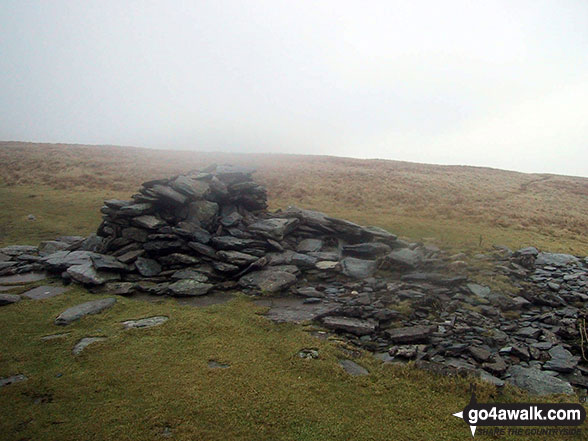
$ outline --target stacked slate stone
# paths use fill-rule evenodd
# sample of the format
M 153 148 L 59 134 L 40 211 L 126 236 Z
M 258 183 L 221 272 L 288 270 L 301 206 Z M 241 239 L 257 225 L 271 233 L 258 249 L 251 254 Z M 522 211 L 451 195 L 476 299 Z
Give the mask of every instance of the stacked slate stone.
M 63 277 L 88 285 L 107 285 L 107 289 L 124 295 L 136 290 L 175 296 L 203 295 L 214 289 L 218 290 L 235 288 L 256 293 L 279 292 L 295 284 L 301 273 L 323 277 L 341 274 L 354 278 L 368 278 L 385 262 L 382 258 L 397 248 L 406 248 L 397 255 L 400 260 L 414 258 L 404 243 L 387 231 L 374 227 L 363 227 L 348 221 L 332 218 L 318 212 L 293 208 L 273 213 L 268 213 L 266 189 L 252 180 L 252 170 L 228 166 L 214 166 L 205 170 L 171 178 L 145 182 L 131 200 L 107 200 L 102 208 L 103 220 L 96 234 L 89 237 L 76 247 L 61 248 L 41 260 L 50 271 L 62 273 Z

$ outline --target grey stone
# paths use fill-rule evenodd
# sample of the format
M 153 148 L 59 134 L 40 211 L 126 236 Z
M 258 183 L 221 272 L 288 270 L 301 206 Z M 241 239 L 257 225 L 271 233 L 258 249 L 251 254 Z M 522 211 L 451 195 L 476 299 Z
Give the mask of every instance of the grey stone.
M 534 247 L 528 247 L 517 250 L 515 253 L 515 255 L 525 255 L 536 256 L 539 254 L 538 250 Z
M 273 293 L 281 291 L 287 288 L 296 282 L 296 276 L 290 273 L 283 271 L 269 269 L 265 270 L 252 272 L 241 277 L 239 283 L 241 286 L 251 288 L 258 289 L 263 292 Z
M 0 306 L 2 306 L 12 304 L 19 302 L 22 298 L 18 295 L 14 294 L 0 294 Z
M 319 239 L 315 239 L 309 238 L 310 239 L 305 239 L 300 242 L 297 246 L 297 252 L 302 253 L 319 252 L 323 245 L 323 241 Z
M 125 329 L 138 328 L 147 328 L 157 326 L 162 324 L 166 322 L 169 318 L 166 316 L 156 316 L 135 320 L 130 320 L 122 322 L 122 324 Z
M 574 256 L 569 254 L 553 253 L 547 253 L 543 252 L 538 254 L 534 264 L 539 265 L 565 266 L 571 264 L 579 265 L 579 259 Z
M 436 331 L 437 327 L 435 326 L 410 326 L 408 327 L 393 328 L 386 330 L 386 332 L 390 340 L 394 343 L 400 344 L 424 342 L 428 340 L 431 334 Z
M 105 291 L 113 294 L 126 296 L 132 294 L 136 290 L 137 286 L 135 283 L 129 282 L 109 282 L 105 284 Z
M 97 314 L 113 306 L 116 302 L 116 298 L 104 298 L 102 299 L 86 302 L 69 308 L 60 314 L 55 320 L 55 324 L 62 326 L 68 325 L 74 321 L 78 320 L 87 315 Z
M 54 340 L 59 339 L 65 338 L 71 334 L 68 331 L 67 333 L 63 333 L 53 334 L 41 337 L 41 340 L 46 341 Z
M 171 278 L 177 280 L 186 279 L 190 279 L 198 281 L 203 283 L 208 281 L 208 276 L 198 271 L 193 269 L 187 268 L 188 269 L 178 270 L 172 274 Z
M 21 374 L 17 374 L 12 376 L 0 378 L 0 387 L 8 386 L 9 385 L 20 382 L 25 381 L 28 379 L 25 375 Z
M 551 370 L 564 373 L 569 373 L 573 372 L 578 364 L 580 357 L 574 356 L 560 344 L 551 348 L 548 352 L 551 357 L 551 359 L 545 363 L 543 367 L 547 370 Z
M 183 279 L 169 285 L 169 291 L 171 295 L 178 296 L 199 296 L 207 294 L 214 286 L 211 284 L 203 283 L 193 279 Z
M 345 257 L 341 262 L 342 270 L 343 274 L 350 277 L 360 279 L 364 279 L 372 276 L 375 272 L 377 268 L 376 261 L 359 259 L 352 257 Z
M 419 265 L 421 261 L 421 256 L 417 251 L 407 248 L 402 248 L 393 251 L 387 255 L 386 259 L 395 265 L 413 268 Z
M 545 372 L 534 368 L 525 368 L 521 366 L 515 365 L 507 369 L 510 376 L 507 381 L 533 394 L 537 395 L 566 394 L 570 395 L 574 393 L 572 386 L 568 382 L 564 381 Z
M 327 316 L 322 319 L 323 326 L 332 329 L 345 331 L 359 336 L 374 333 L 378 323 L 370 319 L 364 320 L 356 318 L 336 316 Z
M 159 184 L 155 184 L 149 189 L 155 194 L 160 197 L 160 199 L 173 204 L 180 205 L 185 204 L 187 200 L 186 196 L 171 188 L 166 185 Z
M 94 268 L 99 271 L 113 271 L 118 272 L 122 271 L 124 272 L 129 271 L 128 266 L 121 262 L 116 258 L 110 255 L 98 254 L 91 256 L 91 258 Z
M 262 235 L 279 241 L 283 240 L 284 236 L 288 234 L 295 229 L 299 222 L 296 218 L 287 219 L 279 218 L 260 220 L 250 225 L 249 226 L 249 230 L 255 232 L 262 234 Z
M 372 243 L 363 243 L 351 245 L 346 245 L 342 247 L 342 254 L 346 256 L 356 257 L 362 259 L 368 259 L 372 260 L 387 254 L 391 252 L 391 247 L 383 243 L 374 242 Z
M 369 375 L 369 371 L 363 367 L 351 360 L 345 359 L 340 359 L 339 362 L 340 366 L 349 374 L 353 376 L 364 376 Z
M 54 240 L 49 241 L 42 241 L 39 245 L 39 254 L 42 256 L 46 256 L 55 252 L 60 251 L 66 250 L 72 245 L 66 242 Z
M 92 344 L 96 342 L 102 341 L 107 339 L 104 337 L 85 337 L 81 339 L 75 344 L 75 345 L 72 350 L 72 354 L 75 356 L 79 355 L 85 348 Z
M 225 369 L 230 367 L 230 365 L 228 364 L 221 363 L 214 360 L 209 360 L 208 363 L 208 367 L 212 369 Z
M 303 269 L 307 269 L 314 268 L 317 261 L 315 257 L 308 255 L 300 253 L 294 253 L 292 256 L 291 263 L 296 266 Z
M 135 267 L 136 265 L 137 270 L 142 276 L 147 277 L 151 277 L 156 276 L 160 273 L 162 269 L 160 264 L 156 260 L 140 257 L 138 257 L 135 262 Z
M 74 265 L 91 264 L 91 260 L 93 256 L 98 256 L 98 254 L 90 251 L 58 251 L 45 257 L 41 260 L 53 271 L 63 271 Z
M 67 270 L 67 274 L 74 280 L 83 284 L 100 285 L 110 281 L 120 280 L 120 274 L 103 271 L 96 271 L 91 263 L 86 263 L 84 264 L 70 266 Z
M 137 204 L 133 204 L 121 207 L 118 212 L 118 214 L 123 216 L 130 217 L 134 217 L 143 215 L 148 214 L 153 212 L 153 205 L 150 203 L 139 203 Z
M 13 275 L 0 277 L 0 284 L 8 283 L 11 284 L 15 283 L 20 284 L 34 282 L 46 279 L 48 274 L 44 272 L 30 272 L 23 274 L 15 274 Z
M 4 254 L 8 256 L 15 257 L 19 256 L 23 254 L 35 254 L 38 252 L 38 248 L 36 246 L 22 245 L 14 245 L 0 248 L 0 253 Z
M 315 264 L 316 268 L 323 271 L 330 270 L 334 270 L 339 266 L 339 262 L 335 261 L 320 261 Z
M 209 186 L 207 183 L 200 180 L 196 180 L 184 175 L 181 175 L 174 180 L 171 184 L 172 187 L 179 192 L 196 199 L 203 199 L 205 195 L 209 190 Z
M 66 289 L 62 287 L 50 286 L 40 286 L 23 293 L 22 295 L 30 299 L 37 300 L 50 298 L 65 293 Z
M 470 291 L 473 294 L 482 298 L 487 298 L 490 294 L 491 291 L 489 287 L 473 283 L 468 283 L 467 286 Z
M 152 215 L 141 215 L 143 216 L 134 217 L 131 222 L 139 227 L 151 230 L 155 230 L 166 225 L 166 222 Z
M 258 257 L 252 255 L 237 251 L 231 250 L 225 251 L 219 251 L 217 254 L 220 258 L 232 264 L 240 266 L 248 265 L 258 260 Z
M 186 221 L 202 225 L 203 227 L 208 228 L 212 227 L 216 218 L 218 214 L 219 208 L 217 203 L 212 202 L 205 200 L 196 201 L 189 204 L 189 208 L 188 215 Z
M 479 374 L 480 378 L 481 379 L 486 382 L 493 384 L 498 387 L 500 387 L 504 386 L 505 382 L 502 380 L 483 370 L 479 370 Z

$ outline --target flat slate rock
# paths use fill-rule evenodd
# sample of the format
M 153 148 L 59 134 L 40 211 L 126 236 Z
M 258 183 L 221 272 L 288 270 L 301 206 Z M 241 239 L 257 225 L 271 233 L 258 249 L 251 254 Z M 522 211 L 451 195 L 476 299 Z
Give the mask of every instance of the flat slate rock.
M 367 320 L 349 317 L 333 316 L 327 316 L 322 319 L 323 326 L 332 329 L 345 331 L 359 336 L 371 334 L 371 333 L 375 332 L 377 325 L 376 321 L 368 319 Z
M 297 277 L 289 272 L 269 269 L 267 270 L 257 271 L 245 275 L 239 280 L 239 284 L 242 286 L 261 290 L 263 292 L 275 293 L 284 290 L 296 282 Z
M 259 306 L 269 307 L 266 317 L 278 323 L 290 322 L 295 323 L 299 323 L 313 320 L 320 316 L 327 314 L 336 310 L 339 304 L 334 303 L 304 303 L 305 298 L 287 297 L 270 297 L 254 300 L 254 303 Z
M 64 338 L 70 335 L 70 334 L 68 331 L 67 333 L 63 333 L 53 334 L 41 337 L 41 340 L 47 341 L 59 339 Z
M 339 364 L 347 373 L 353 376 L 364 376 L 369 375 L 369 371 L 360 365 L 351 360 L 345 359 L 340 359 Z
M 104 337 L 85 337 L 81 339 L 75 344 L 75 345 L 72 350 L 72 354 L 74 355 L 78 355 L 87 347 L 91 344 L 101 341 L 106 340 L 106 338 Z
M 0 294 L 0 306 L 8 305 L 13 304 L 18 302 L 22 299 L 19 295 L 13 294 Z
M 206 294 L 213 288 L 213 284 L 203 283 L 193 279 L 183 279 L 169 285 L 168 289 L 171 295 L 178 296 L 201 296 Z
M 571 264 L 579 265 L 579 259 L 574 256 L 569 254 L 553 253 L 548 253 L 542 252 L 537 255 L 535 262 L 536 265 L 565 266 Z
M 0 378 L 0 387 L 8 386 L 9 385 L 20 382 L 25 381 L 28 379 L 25 375 L 21 374 L 17 374 L 17 375 L 10 376 L 8 377 Z
M 63 326 L 68 325 L 74 321 L 78 320 L 87 315 L 97 314 L 113 306 L 116 302 L 116 298 L 104 298 L 102 299 L 86 302 L 69 308 L 60 314 L 55 320 L 55 324 Z
M 562 394 L 566 394 L 570 395 L 574 393 L 572 386 L 567 382 L 545 372 L 534 368 L 526 368 L 517 365 L 509 367 L 508 372 L 511 376 L 505 380 L 533 394 L 539 395 Z
M 210 360 L 208 363 L 208 367 L 212 369 L 225 369 L 230 367 L 230 365 L 218 362 L 214 360 Z
M 142 328 L 147 328 L 157 326 L 162 324 L 166 322 L 169 318 L 166 316 L 156 316 L 135 320 L 130 320 L 121 322 L 125 329 Z
M 372 276 L 375 272 L 377 268 L 377 261 L 360 259 L 352 257 L 347 257 L 341 260 L 342 270 L 343 274 L 347 275 L 347 276 L 359 279 L 364 279 Z
M 8 283 L 13 284 L 21 284 L 34 282 L 44 280 L 48 277 L 46 272 L 31 272 L 29 273 L 17 274 L 13 275 L 0 277 L 0 284 Z
M 38 300 L 50 298 L 62 294 L 66 292 L 66 288 L 53 286 L 39 286 L 24 293 L 21 295 L 33 300 Z
M 388 329 L 386 332 L 393 343 L 401 344 L 410 343 L 417 343 L 427 341 L 431 334 L 436 330 L 436 326 L 410 326 L 408 327 L 404 327 Z
M 112 272 L 99 271 L 94 268 L 91 262 L 90 262 L 79 265 L 75 265 L 71 266 L 67 269 L 67 273 L 71 276 L 72 279 L 83 284 L 100 285 L 105 284 L 103 283 L 120 280 L 120 274 Z

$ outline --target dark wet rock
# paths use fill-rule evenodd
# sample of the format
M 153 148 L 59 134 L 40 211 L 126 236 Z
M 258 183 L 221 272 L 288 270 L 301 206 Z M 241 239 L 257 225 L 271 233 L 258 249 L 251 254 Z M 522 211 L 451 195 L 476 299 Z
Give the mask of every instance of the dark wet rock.
M 393 343 L 412 343 L 425 342 L 428 340 L 432 333 L 436 331 L 436 326 L 410 326 L 408 327 L 394 328 L 386 330 L 389 338 Z
M 244 287 L 256 289 L 260 290 L 261 292 L 274 293 L 284 290 L 296 282 L 296 276 L 288 272 L 271 269 L 266 270 L 256 271 L 245 275 L 239 280 L 239 284 Z
M 169 291 L 171 295 L 178 296 L 199 296 L 207 294 L 214 286 L 211 284 L 199 282 L 198 280 L 190 279 L 183 279 L 169 285 Z
M 106 338 L 104 337 L 85 337 L 81 339 L 80 339 L 75 345 L 72 350 L 72 354 L 75 356 L 81 354 L 84 349 L 90 345 L 97 342 L 106 340 Z
M 472 356 L 479 362 L 485 362 L 489 360 L 491 356 L 491 354 L 488 350 L 481 347 L 475 346 L 469 346 L 469 351 Z
M 364 376 L 369 375 L 369 371 L 360 365 L 351 360 L 345 359 L 340 359 L 339 364 L 347 373 L 353 376 Z
M 0 293 L 0 306 L 3 306 L 13 304 L 18 302 L 22 299 L 19 295 L 13 294 L 4 294 Z
M 460 284 L 466 281 L 467 277 L 464 276 L 446 277 L 441 274 L 435 273 L 412 273 L 401 276 L 401 281 L 414 282 L 427 282 L 438 285 L 443 286 L 455 286 Z
M 116 302 L 116 298 L 105 298 L 87 302 L 69 308 L 60 314 L 55 320 L 55 325 L 68 325 L 74 321 L 78 320 L 87 315 L 97 314 L 113 306 Z
M 28 380 L 28 379 L 25 375 L 21 374 L 17 374 L 12 376 L 0 378 L 0 387 L 4 387 L 15 383 L 22 382 Z
M 120 274 L 118 273 L 102 271 L 98 271 L 93 267 L 92 263 L 87 263 L 83 264 L 70 266 L 67 270 L 68 275 L 74 280 L 82 284 L 101 285 L 110 281 L 120 280 Z
M 509 368 L 508 372 L 510 376 L 507 381 L 533 394 L 537 395 L 566 394 L 570 395 L 574 393 L 572 386 L 567 382 L 538 369 L 532 368 L 525 368 L 521 366 L 515 365 Z
M 295 253 L 292 255 L 291 262 L 292 264 L 302 269 L 307 269 L 314 268 L 317 262 L 316 258 L 312 256 L 300 253 Z
M 161 325 L 166 322 L 169 318 L 166 316 L 155 316 L 141 319 L 124 321 L 122 324 L 125 329 L 144 328 L 148 328 Z
M 156 184 L 150 188 L 150 190 L 165 201 L 169 203 L 178 205 L 182 205 L 186 203 L 187 199 L 186 195 L 183 194 L 166 185 Z
M 580 357 L 574 356 L 567 350 L 561 345 L 558 345 L 553 347 L 548 351 L 551 359 L 544 364 L 544 369 L 549 370 L 565 373 L 569 373 L 573 372 L 578 364 Z
M 377 268 L 377 264 L 375 261 L 371 260 L 358 259 L 353 257 L 347 257 L 341 260 L 341 265 L 343 274 L 353 278 L 360 279 L 364 279 L 372 276 L 375 272 Z
M 311 298 L 315 298 L 324 297 L 324 294 L 316 289 L 315 287 L 309 286 L 308 287 L 304 287 L 298 288 L 296 292 L 300 295 L 306 297 Z
M 22 296 L 33 300 L 38 300 L 45 299 L 57 296 L 63 294 L 67 290 L 62 287 L 50 286 L 39 286 L 23 293 Z

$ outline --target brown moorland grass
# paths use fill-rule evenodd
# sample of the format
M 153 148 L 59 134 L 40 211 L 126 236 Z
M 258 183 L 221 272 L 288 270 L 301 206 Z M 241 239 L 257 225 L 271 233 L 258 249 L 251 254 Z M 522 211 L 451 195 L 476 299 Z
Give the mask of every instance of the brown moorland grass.
M 72 191 L 72 200 L 88 200 L 87 194 L 97 201 L 95 211 L 98 220 L 99 199 L 112 196 L 129 197 L 144 180 L 167 176 L 216 163 L 229 163 L 255 167 L 258 171 L 255 178 L 267 186 L 271 207 L 275 209 L 292 205 L 319 210 L 366 224 L 379 225 L 415 240 L 432 240 L 442 245 L 462 250 L 483 250 L 498 242 L 513 247 L 533 245 L 554 251 L 588 254 L 588 178 L 541 174 L 529 174 L 479 167 L 429 165 L 385 160 L 365 160 L 320 156 L 214 153 L 159 150 L 130 147 L 0 142 L 0 179 L 6 199 L 12 194 L 13 202 L 3 204 L 3 211 L 15 209 L 22 187 L 51 200 L 51 190 L 59 190 L 62 195 Z M 0 243 L 10 243 L 16 237 L 5 224 L 0 233 Z M 76 229 L 77 233 L 87 233 L 92 230 Z M 21 224 L 22 217 L 12 221 Z

